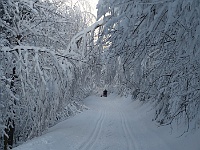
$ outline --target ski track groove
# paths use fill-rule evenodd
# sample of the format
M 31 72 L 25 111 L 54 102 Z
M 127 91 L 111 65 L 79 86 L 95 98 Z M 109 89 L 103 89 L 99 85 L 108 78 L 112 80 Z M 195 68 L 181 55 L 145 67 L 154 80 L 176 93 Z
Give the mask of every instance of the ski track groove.
M 100 127 L 99 127 L 96 135 L 94 140 L 93 140 L 92 144 L 89 149 L 85 149 L 88 150 L 94 150 L 92 149 L 93 147 L 96 143 L 99 137 L 102 130 L 102 125 L 103 127 L 104 120 L 106 117 L 106 111 L 104 111 L 102 119 L 100 123 Z
M 103 113 L 102 110 L 99 118 L 100 119 L 98 119 L 94 129 L 90 135 L 85 141 L 85 142 L 82 143 L 77 150 L 88 150 L 92 149 L 92 148 L 97 141 L 97 140 L 100 135 L 102 129 L 102 125 L 106 116 L 105 110 Z
M 122 116 L 122 113 L 120 113 L 121 121 L 122 126 L 123 130 L 123 131 L 125 135 L 126 142 L 128 147 L 127 146 L 128 149 L 126 150 L 130 150 L 129 144 L 130 146 L 129 142 L 127 130 L 125 126 L 124 119 Z
M 123 128 L 123 132 L 124 132 L 128 148 L 127 150 L 140 150 L 140 149 L 136 143 L 136 137 L 135 139 L 132 131 L 129 125 L 129 121 L 128 123 L 126 116 L 125 118 L 124 112 L 120 111 L 119 113 L 120 113 L 122 128 Z M 119 105 L 116 104 L 116 101 L 114 101 L 114 103 L 116 106 L 118 110 L 120 110 Z
M 134 148 L 134 147 L 132 143 L 132 139 L 130 135 L 129 130 L 127 127 L 126 119 L 125 118 L 122 111 L 119 112 L 119 113 L 122 127 L 126 141 L 127 146 L 127 150 L 136 150 L 132 148 Z M 120 110 L 119 106 L 116 104 L 116 101 L 114 101 L 115 108 L 117 108 L 117 110 Z
M 140 150 L 140 148 L 138 146 L 136 141 L 137 141 L 135 137 L 132 133 L 132 131 L 130 127 L 126 117 L 125 117 L 124 113 L 121 113 L 122 117 L 124 120 L 124 124 L 128 134 L 129 140 L 128 139 L 129 143 L 129 146 L 131 150 L 133 150 L 134 147 L 134 150 Z
M 123 128 L 126 138 L 128 146 L 128 149 L 126 150 L 138 150 L 138 148 L 136 146 L 134 141 L 136 140 L 134 139 L 132 134 L 130 133 L 132 133 L 127 123 L 127 122 L 126 118 L 122 112 L 119 114 L 121 114 L 122 124 Z

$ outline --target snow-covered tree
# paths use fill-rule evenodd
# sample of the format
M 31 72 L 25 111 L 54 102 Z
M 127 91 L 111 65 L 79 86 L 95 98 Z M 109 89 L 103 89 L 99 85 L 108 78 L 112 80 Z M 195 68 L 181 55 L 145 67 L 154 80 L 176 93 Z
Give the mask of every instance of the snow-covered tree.
M 108 73 L 105 79 L 106 81 L 109 75 L 112 80 L 112 84 L 123 90 L 130 91 L 134 99 L 139 99 L 142 101 L 151 102 L 156 111 L 155 120 L 161 125 L 171 124 L 176 121 L 178 124 L 185 123 L 186 127 L 185 131 L 187 131 L 191 122 L 196 129 L 200 118 L 200 105 L 199 100 L 200 92 L 199 88 L 200 76 L 200 70 L 199 66 L 200 60 L 200 51 L 199 47 L 200 39 L 199 35 L 200 31 L 200 20 L 199 16 L 200 4 L 199 0 L 171 0 L 167 1 L 147 0 L 100 0 L 98 4 L 98 19 L 103 19 L 104 21 L 103 31 L 99 39 L 99 43 L 103 45 L 103 47 L 108 47 L 105 54 L 107 59 L 108 65 L 106 70 L 116 69 L 112 72 L 112 76 Z M 119 65 L 116 68 L 109 64 Z
M 6 150 L 8 146 L 12 146 L 13 139 L 16 145 L 18 141 L 22 142 L 39 135 L 47 128 L 53 125 L 59 120 L 72 114 L 74 110 L 69 108 L 82 109 L 80 104 L 78 102 L 81 98 L 86 96 L 89 91 L 90 93 L 90 88 L 84 89 L 82 83 L 86 81 L 79 80 L 79 76 L 83 69 L 81 68 L 82 64 L 78 62 L 80 56 L 78 53 L 66 51 L 70 41 L 75 34 L 87 26 L 87 21 L 92 18 L 87 18 L 81 14 L 81 8 L 73 5 L 67 5 L 72 1 L 67 2 L 62 1 L 18 0 L 12 0 L 4 1 L 0 1 L 0 31 L 0 116 L 0 135 L 1 133 L 0 141 L 1 149 L 4 144 Z M 73 55 L 75 59 L 71 58 Z M 60 59 L 64 57 L 66 59 Z

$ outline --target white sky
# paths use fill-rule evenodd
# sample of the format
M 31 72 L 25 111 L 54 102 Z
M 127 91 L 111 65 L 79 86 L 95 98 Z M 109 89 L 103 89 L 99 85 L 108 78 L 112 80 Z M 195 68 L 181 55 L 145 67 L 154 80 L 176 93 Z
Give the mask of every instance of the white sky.
M 98 0 L 88 0 L 86 1 L 90 2 L 92 9 L 93 14 L 96 16 L 97 12 L 96 6 L 98 2 Z

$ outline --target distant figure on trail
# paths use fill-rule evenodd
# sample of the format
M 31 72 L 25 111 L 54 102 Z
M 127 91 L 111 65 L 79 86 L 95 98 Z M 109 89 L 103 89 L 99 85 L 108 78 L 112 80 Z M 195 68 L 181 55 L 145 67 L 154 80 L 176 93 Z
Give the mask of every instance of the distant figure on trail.
M 103 92 L 103 97 L 107 97 L 107 91 L 106 88 Z

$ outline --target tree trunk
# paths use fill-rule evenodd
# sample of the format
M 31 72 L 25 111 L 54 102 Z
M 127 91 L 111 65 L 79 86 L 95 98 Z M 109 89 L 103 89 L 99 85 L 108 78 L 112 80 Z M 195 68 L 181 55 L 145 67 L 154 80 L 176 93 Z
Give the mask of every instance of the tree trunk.
M 8 120 L 7 127 L 5 130 L 5 133 L 8 135 L 4 135 L 4 150 L 8 150 L 8 146 L 11 150 L 12 149 L 14 136 L 15 126 L 14 121 L 9 118 Z

